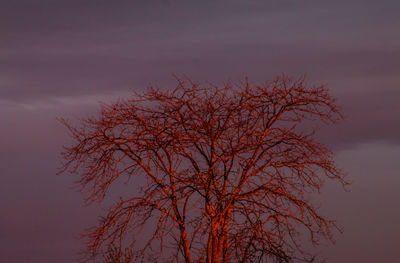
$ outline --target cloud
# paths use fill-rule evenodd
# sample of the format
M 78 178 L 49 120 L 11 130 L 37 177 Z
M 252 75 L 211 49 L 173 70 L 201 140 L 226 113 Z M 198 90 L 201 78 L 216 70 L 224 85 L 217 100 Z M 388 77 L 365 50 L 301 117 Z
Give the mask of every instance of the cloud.
M 380 143 L 364 143 L 355 148 L 338 152 L 337 157 L 339 165 L 349 172 L 350 178 L 353 182 L 348 193 L 344 193 L 337 185 L 328 184 L 322 197 L 323 207 L 327 214 L 335 218 L 344 229 L 344 234 L 336 236 L 338 242 L 333 246 L 319 249 L 321 254 L 330 262 L 395 262 L 398 258 L 395 252 L 399 239 L 400 228 L 398 222 L 400 218 L 400 211 L 396 209 L 400 195 L 398 188 L 400 181 L 398 174 L 400 167 L 398 160 L 400 153 L 400 146 Z
M 376 4 L 370 0 L 362 3 L 358 1 L 331 4 L 309 1 L 300 3 L 295 1 L 232 1 L 202 2 L 166 1 L 158 5 L 142 4 L 132 1 L 122 1 L 118 4 L 106 1 L 46 1 L 39 3 L 27 1 L 8 4 L 0 11 L 7 22 L 0 25 L 5 40 L 0 47 L 0 54 L 3 62 L 0 70 L 2 76 L 7 76 L 7 84 L 0 83 L 0 94 L 2 98 L 19 99 L 49 96 L 78 96 L 113 90 L 124 90 L 127 86 L 137 88 L 153 83 L 165 84 L 171 73 L 185 73 L 201 80 L 223 81 L 229 78 L 242 78 L 247 75 L 261 81 L 274 74 L 284 72 L 294 75 L 308 73 L 314 79 L 330 81 L 340 78 L 375 74 L 392 75 L 398 72 L 400 38 L 395 30 L 399 22 L 393 12 L 394 2 Z

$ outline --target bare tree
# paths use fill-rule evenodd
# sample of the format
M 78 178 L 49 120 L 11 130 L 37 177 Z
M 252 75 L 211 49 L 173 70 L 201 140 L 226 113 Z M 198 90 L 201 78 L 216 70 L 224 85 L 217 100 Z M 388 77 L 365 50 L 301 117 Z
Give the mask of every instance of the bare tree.
M 310 200 L 311 194 L 319 191 L 325 179 L 334 179 L 345 185 L 344 173 L 336 167 L 331 151 L 315 140 L 315 132 L 321 123 L 332 123 L 342 118 L 339 109 L 324 86 L 310 86 L 302 79 L 294 81 L 283 76 L 258 86 L 247 81 L 234 85 L 229 83 L 221 87 L 210 84 L 200 85 L 187 79 L 179 79 L 176 89 L 166 91 L 150 88 L 146 92 L 133 94 L 132 98 L 122 100 L 110 105 L 102 105 L 100 117 L 84 119 L 78 128 L 62 119 L 62 123 L 69 128 L 75 143 L 70 147 L 66 147 L 62 155 L 64 161 L 60 172 L 68 171 L 80 175 L 79 186 L 88 193 L 87 201 L 102 201 L 109 192 L 110 187 L 121 178 L 130 178 L 131 195 L 120 199 L 88 234 L 88 250 L 92 256 L 103 255 L 110 258 L 109 248 L 119 248 L 110 255 L 119 255 L 125 248 L 132 252 L 129 256 L 137 261 L 164 262 L 266 262 L 270 260 L 278 262 L 287 262 L 307 255 L 301 245 L 302 233 L 306 232 L 312 244 L 318 244 L 321 238 L 332 240 L 331 229 L 337 229 L 334 221 L 322 216 Z

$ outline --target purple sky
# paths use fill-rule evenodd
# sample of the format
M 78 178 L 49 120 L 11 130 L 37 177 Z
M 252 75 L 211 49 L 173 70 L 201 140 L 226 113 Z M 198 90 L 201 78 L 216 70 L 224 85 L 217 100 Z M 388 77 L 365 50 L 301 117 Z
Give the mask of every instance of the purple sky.
M 321 198 L 325 213 L 338 220 L 345 232 L 337 237 L 337 244 L 316 249 L 327 262 L 394 262 L 399 260 L 397 248 L 400 243 L 400 176 L 400 26 L 400 1 L 352 0 L 342 1 L 290 0 L 144 1 L 124 1 L 20 0 L 16 1 L 3 1 L 0 5 L 0 126 L 0 262 L 65 263 L 75 262 L 80 243 L 76 239 L 84 228 L 94 224 L 101 213 L 99 207 L 82 207 L 84 196 L 70 189 L 75 177 L 54 175 L 59 164 L 58 156 L 62 146 L 70 142 L 66 131 L 54 118 L 94 115 L 98 112 L 98 101 L 109 101 L 129 93 L 129 89 L 139 90 L 151 84 L 163 87 L 175 84 L 170 73 L 185 74 L 196 80 L 220 83 L 229 80 L 241 80 L 247 75 L 251 80 L 261 82 L 281 73 L 296 77 L 306 73 L 311 83 L 326 83 L 342 105 L 348 120 L 324 130 L 321 139 L 333 147 L 337 156 L 338 164 L 349 172 L 353 184 L 349 193 L 344 193 L 338 185 L 328 184 Z

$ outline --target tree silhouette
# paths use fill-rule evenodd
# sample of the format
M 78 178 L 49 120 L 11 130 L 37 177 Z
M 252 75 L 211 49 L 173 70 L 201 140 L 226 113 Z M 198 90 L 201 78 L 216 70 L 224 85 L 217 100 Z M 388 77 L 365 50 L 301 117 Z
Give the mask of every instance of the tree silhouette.
M 186 78 L 182 79 L 177 78 L 178 86 L 172 90 L 162 90 L 151 88 L 142 93 L 134 93 L 131 99 L 122 99 L 110 105 L 102 105 L 100 117 L 81 120 L 79 128 L 61 118 L 62 123 L 68 128 L 75 143 L 62 152 L 63 165 L 60 171 L 78 174 L 80 178 L 78 185 L 88 194 L 87 202 L 102 201 L 109 192 L 112 185 L 118 183 L 120 178 L 127 178 L 131 195 L 120 199 L 88 234 L 87 250 L 91 256 L 103 255 L 106 260 L 119 256 L 128 248 L 130 260 L 154 262 L 265 262 L 269 261 L 286 262 L 308 256 L 302 245 L 302 233 L 306 232 L 312 244 L 318 244 L 321 239 L 332 240 L 332 230 L 337 228 L 334 221 L 321 216 L 310 200 L 311 194 L 319 191 L 325 179 L 334 179 L 345 185 L 344 173 L 335 166 L 332 153 L 327 147 L 317 142 L 314 135 L 320 124 L 333 123 L 341 118 L 339 109 L 325 87 L 310 86 L 302 79 L 294 81 L 282 75 L 271 82 L 258 85 L 246 81 L 238 84 L 226 84 L 221 87 L 210 84 L 200 85 Z

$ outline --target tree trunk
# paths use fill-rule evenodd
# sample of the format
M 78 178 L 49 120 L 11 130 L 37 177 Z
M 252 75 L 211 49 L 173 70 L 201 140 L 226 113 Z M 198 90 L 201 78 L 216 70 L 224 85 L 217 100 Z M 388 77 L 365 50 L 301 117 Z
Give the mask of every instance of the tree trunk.
M 185 228 L 181 228 L 181 239 L 183 243 L 184 255 L 185 259 L 185 263 L 191 263 L 191 259 L 189 246 L 188 241 L 187 233 Z

